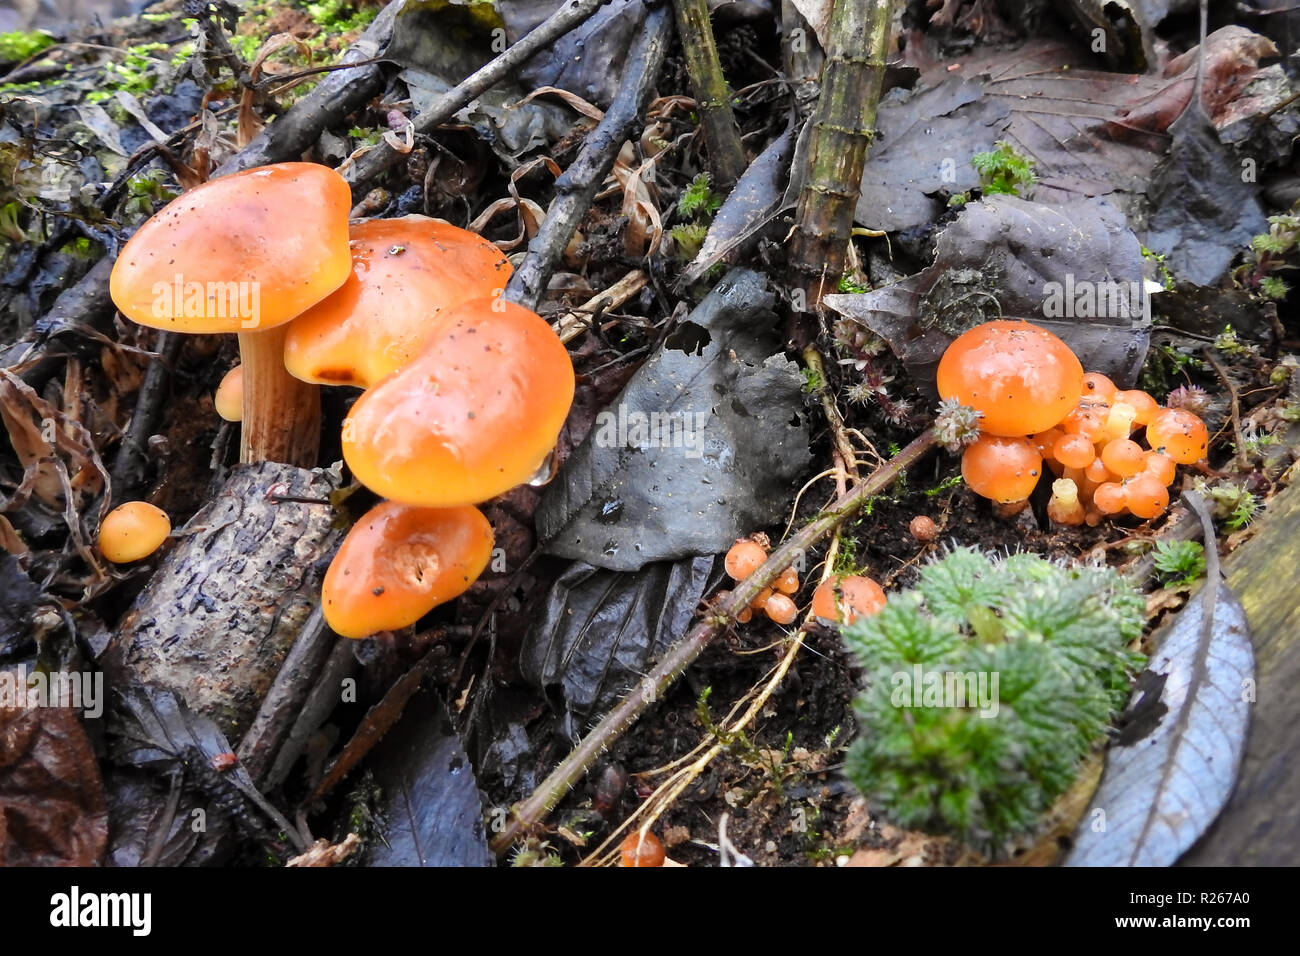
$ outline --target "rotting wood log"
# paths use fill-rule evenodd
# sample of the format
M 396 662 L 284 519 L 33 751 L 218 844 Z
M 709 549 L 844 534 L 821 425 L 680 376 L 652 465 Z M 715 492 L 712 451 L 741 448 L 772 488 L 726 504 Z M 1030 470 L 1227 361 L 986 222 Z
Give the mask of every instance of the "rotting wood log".
M 341 539 L 327 498 L 336 486 L 325 473 L 267 462 L 234 467 L 226 484 L 180 532 L 181 543 L 166 556 L 121 622 L 100 662 L 112 682 L 146 681 L 178 691 L 192 709 L 215 719 L 231 741 L 249 726 L 288 652 L 318 602 L 324 563 Z
M 1293 484 L 1275 496 L 1259 519 L 1259 531 L 1223 561 L 1225 578 L 1246 611 L 1256 655 L 1257 679 L 1248 741 L 1236 789 L 1219 818 L 1203 838 L 1181 859 L 1180 866 L 1293 866 L 1300 857 L 1300 758 L 1294 745 L 1295 729 L 1300 722 L 1300 604 L 1295 600 L 1296 569 L 1300 564 L 1300 486 Z

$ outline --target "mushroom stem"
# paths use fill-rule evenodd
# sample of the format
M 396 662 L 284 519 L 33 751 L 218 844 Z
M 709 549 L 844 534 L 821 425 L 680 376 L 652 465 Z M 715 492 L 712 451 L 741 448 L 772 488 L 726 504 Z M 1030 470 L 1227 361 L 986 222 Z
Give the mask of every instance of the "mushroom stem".
M 283 355 L 287 324 L 269 329 L 238 333 L 244 382 L 240 461 L 244 463 L 271 461 L 307 468 L 315 466 L 319 450 L 320 418 L 319 386 L 299 381 L 285 370 Z

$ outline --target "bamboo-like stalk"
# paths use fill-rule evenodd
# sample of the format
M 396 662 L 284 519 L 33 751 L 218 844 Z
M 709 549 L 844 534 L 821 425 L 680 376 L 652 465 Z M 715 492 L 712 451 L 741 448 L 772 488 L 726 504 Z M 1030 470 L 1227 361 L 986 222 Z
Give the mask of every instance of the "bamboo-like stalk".
M 710 21 L 706 0 L 673 0 L 678 33 L 682 43 L 688 73 L 695 98 L 705 140 L 707 160 L 715 188 L 723 195 L 731 190 L 748 165 L 731 105 L 731 92 L 723 73 Z
M 831 17 L 821 93 L 813 116 L 806 175 L 799 200 L 789 260 L 803 303 L 792 297 L 796 311 L 812 312 L 819 306 L 823 293 L 834 290 L 843 271 L 868 148 L 872 138 L 889 45 L 892 15 L 892 0 L 836 0 Z
M 499 856 L 532 827 L 541 822 L 609 746 L 623 734 L 671 686 L 725 625 L 729 624 L 767 586 L 792 563 L 859 510 L 868 500 L 890 486 L 896 478 L 926 455 L 936 444 L 934 430 L 930 428 L 859 484 L 847 492 L 770 555 L 763 565 L 741 583 L 680 641 L 671 647 L 648 676 L 601 720 L 529 797 L 512 808 L 512 813 L 490 845 Z

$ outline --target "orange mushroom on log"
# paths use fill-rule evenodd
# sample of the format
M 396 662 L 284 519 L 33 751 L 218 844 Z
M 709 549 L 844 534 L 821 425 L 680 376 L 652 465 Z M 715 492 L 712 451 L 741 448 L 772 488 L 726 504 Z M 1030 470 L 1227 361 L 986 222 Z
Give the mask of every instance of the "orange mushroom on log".
M 429 507 L 446 507 L 483 502 L 531 479 L 546 462 L 567 416 L 574 393 L 574 373 L 568 353 L 552 329 L 540 316 L 521 306 L 494 298 L 481 298 L 460 305 L 446 313 L 417 358 L 364 393 L 356 402 L 343 425 L 342 445 L 345 461 L 360 482 L 387 499 Z
M 339 174 L 324 165 L 295 162 L 253 168 L 204 183 L 175 199 L 144 223 L 124 246 L 110 274 L 110 295 L 122 314 L 141 325 L 180 333 L 238 333 L 245 382 L 241 437 L 241 462 L 269 460 L 300 466 L 315 465 L 320 427 L 318 390 L 292 377 L 284 368 L 283 349 L 287 323 L 338 289 L 351 272 L 348 238 L 349 186 Z
M 352 273 L 337 291 L 292 321 L 286 335 L 284 361 L 289 373 L 304 381 L 327 385 L 356 385 L 366 389 L 414 359 L 445 311 L 467 300 L 500 294 L 512 271 L 508 261 L 496 246 L 476 234 L 424 215 L 367 221 L 352 226 L 350 234 Z
M 466 506 L 451 508 L 422 508 L 389 501 L 381 503 L 364 515 L 349 531 L 325 575 L 322 590 L 322 610 L 327 624 L 337 633 L 348 638 L 363 638 L 379 632 L 410 626 L 434 608 L 462 594 L 479 577 L 491 557 L 494 541 L 491 525 L 477 508 Z

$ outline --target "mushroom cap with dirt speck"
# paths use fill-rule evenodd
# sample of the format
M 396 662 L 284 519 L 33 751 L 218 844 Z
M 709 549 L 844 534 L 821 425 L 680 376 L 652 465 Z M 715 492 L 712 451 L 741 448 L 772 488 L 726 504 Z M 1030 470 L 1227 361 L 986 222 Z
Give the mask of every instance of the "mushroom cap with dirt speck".
M 171 532 L 171 523 L 167 513 L 149 503 L 141 501 L 131 501 L 116 507 L 106 515 L 101 524 L 99 535 L 99 544 L 102 555 L 113 563 L 127 563 L 140 560 L 154 553 L 163 543 Z
M 572 404 L 575 382 L 572 363 L 563 344 L 542 317 L 524 307 L 493 297 L 463 303 L 446 314 L 415 359 L 364 393 L 354 404 L 342 427 L 343 457 L 359 482 L 387 499 L 428 507 L 447 507 L 484 502 L 531 479 L 549 457 Z
M 451 508 L 422 508 L 388 501 L 370 510 L 351 528 L 326 573 L 322 588 L 322 610 L 327 624 L 339 635 L 357 640 L 378 632 L 408 627 L 436 607 L 462 594 L 479 577 L 490 559 L 495 539 L 489 522 L 477 508 L 466 506 Z
M 500 293 L 513 270 L 498 247 L 474 233 L 433 218 L 414 216 L 358 223 L 351 228 L 352 272 L 341 288 L 291 322 L 285 342 L 285 365 L 290 373 L 301 380 L 319 384 L 370 387 L 414 358 L 443 313 L 464 301 Z
M 165 330 L 189 333 L 236 333 L 270 329 L 288 322 L 339 288 L 351 272 L 348 238 L 349 186 L 337 172 L 321 164 L 294 162 L 252 168 L 202 184 L 170 202 L 137 230 L 118 255 L 110 279 L 110 296 L 123 315 L 140 324 Z
M 955 339 L 942 356 L 935 377 L 940 397 L 954 399 L 983 413 L 978 427 L 987 434 L 1008 437 L 1040 433 L 1060 423 L 1079 402 L 1085 376 L 1080 362 L 1067 345 L 1053 333 L 1022 320 L 997 320 L 976 326 Z

